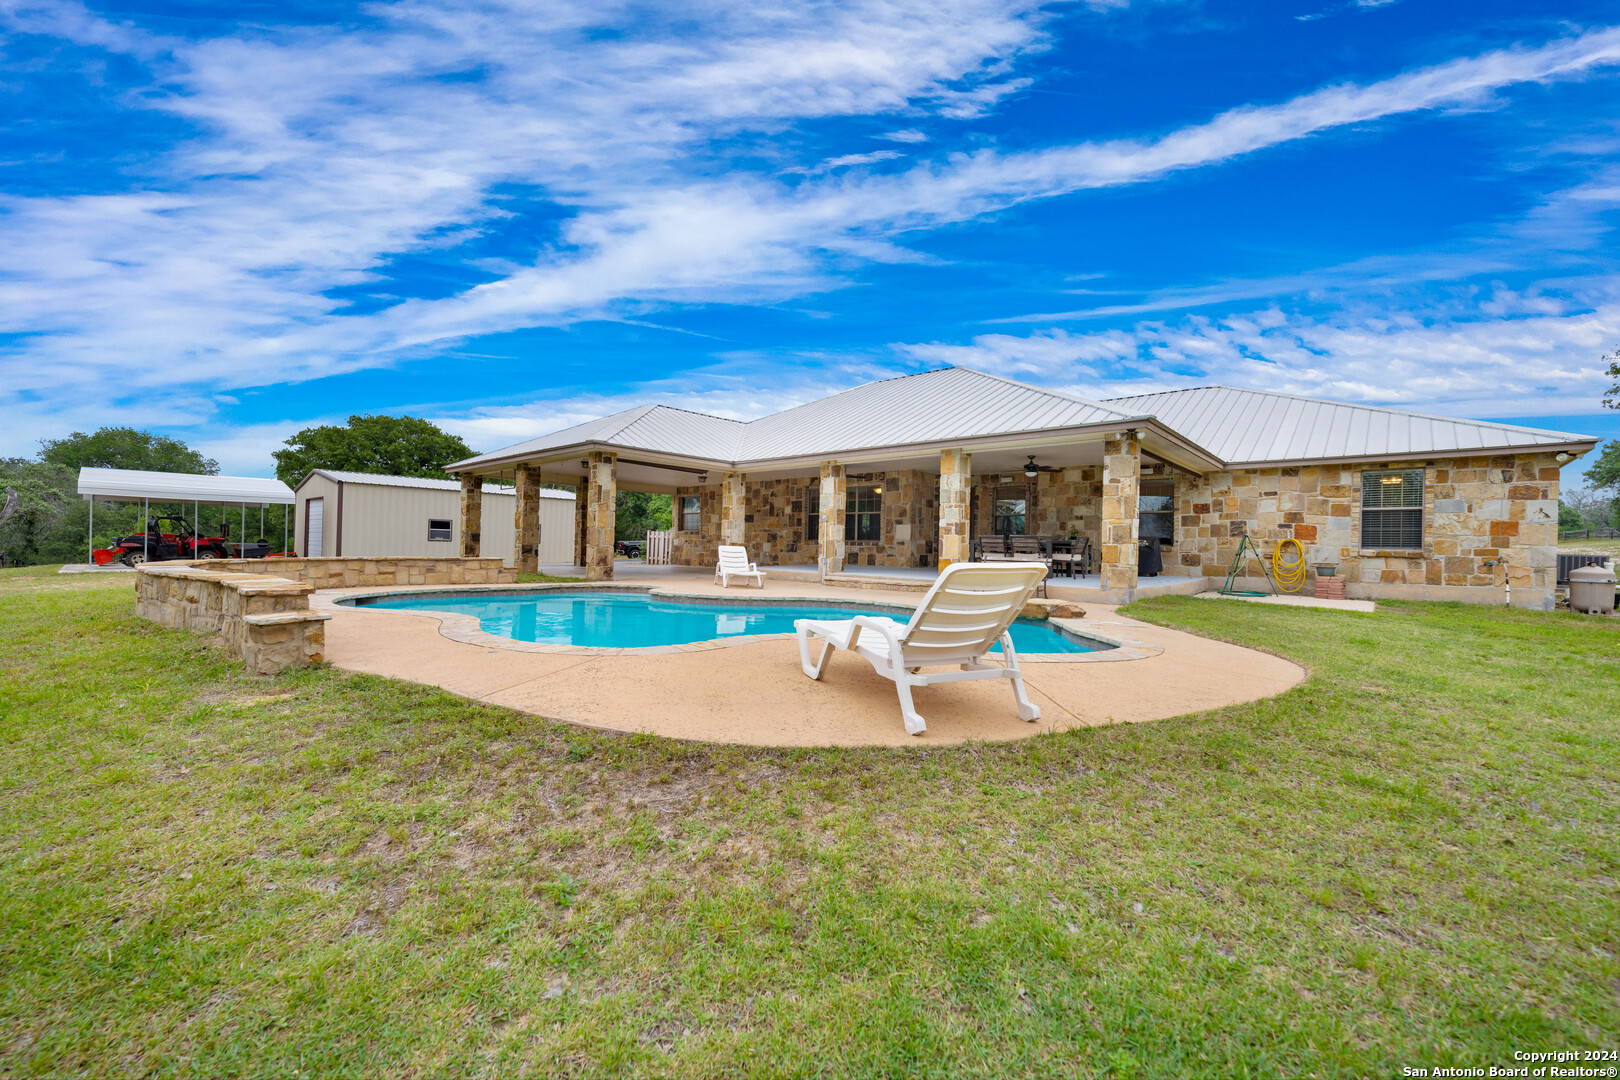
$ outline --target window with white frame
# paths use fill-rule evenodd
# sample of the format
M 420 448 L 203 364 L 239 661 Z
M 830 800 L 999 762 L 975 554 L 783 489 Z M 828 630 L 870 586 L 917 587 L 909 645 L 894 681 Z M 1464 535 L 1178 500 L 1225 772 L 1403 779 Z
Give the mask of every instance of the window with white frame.
M 453 522 L 449 519 L 429 519 L 428 526 L 428 540 L 448 542 L 453 539 Z
M 1424 469 L 1370 470 L 1362 472 L 1361 550 L 1419 551 L 1423 550 L 1423 495 Z
M 806 519 L 805 540 L 809 542 L 818 542 L 820 525 L 820 488 L 819 481 L 812 481 L 807 488 L 805 498 Z

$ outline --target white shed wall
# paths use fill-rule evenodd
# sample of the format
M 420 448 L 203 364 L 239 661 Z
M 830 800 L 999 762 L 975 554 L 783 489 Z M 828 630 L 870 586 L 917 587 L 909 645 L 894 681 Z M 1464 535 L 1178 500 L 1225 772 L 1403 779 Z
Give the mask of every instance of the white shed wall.
M 343 556 L 384 556 L 455 557 L 461 555 L 460 495 L 458 491 L 358 484 L 345 482 Z M 485 493 L 482 498 L 481 556 L 513 561 L 514 496 Z M 448 520 L 452 525 L 449 541 L 428 540 L 429 519 Z
M 312 474 L 297 488 L 294 524 L 291 541 L 294 549 L 301 555 L 307 555 L 309 548 L 306 532 L 306 524 L 309 520 L 308 504 L 311 499 L 323 499 L 322 553 L 329 557 L 335 554 L 334 545 L 336 541 L 338 490 L 338 484 L 317 474 Z
M 327 556 L 361 557 L 382 556 L 452 557 L 460 556 L 460 491 L 455 489 L 423 488 L 333 481 L 314 473 L 298 488 L 293 547 L 304 555 L 304 523 L 310 498 L 324 498 L 323 553 Z M 574 564 L 574 499 L 541 496 L 540 503 L 540 562 Z M 516 495 L 485 492 L 482 498 L 481 555 L 514 563 Z M 430 519 L 448 520 L 451 524 L 450 541 L 428 540 Z M 341 545 L 338 533 L 340 501 L 342 528 Z

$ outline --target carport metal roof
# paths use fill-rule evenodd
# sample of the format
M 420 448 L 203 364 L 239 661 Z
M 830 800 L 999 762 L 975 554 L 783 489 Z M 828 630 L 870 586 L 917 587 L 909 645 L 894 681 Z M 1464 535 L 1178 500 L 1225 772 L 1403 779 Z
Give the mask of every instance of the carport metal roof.
M 78 492 L 85 500 L 107 502 L 131 502 L 143 500 L 201 505 L 292 505 L 295 500 L 293 491 L 279 481 L 274 479 L 83 467 L 79 471 Z

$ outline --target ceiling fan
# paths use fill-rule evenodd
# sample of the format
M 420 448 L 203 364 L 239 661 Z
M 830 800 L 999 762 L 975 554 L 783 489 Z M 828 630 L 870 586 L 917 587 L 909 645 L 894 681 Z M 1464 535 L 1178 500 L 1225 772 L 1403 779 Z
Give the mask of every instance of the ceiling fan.
M 1036 478 L 1041 472 L 1061 472 L 1061 468 L 1045 465 L 1038 465 L 1035 461 L 1035 456 L 1031 453 L 1026 464 L 1023 468 L 1023 474 L 1029 478 Z

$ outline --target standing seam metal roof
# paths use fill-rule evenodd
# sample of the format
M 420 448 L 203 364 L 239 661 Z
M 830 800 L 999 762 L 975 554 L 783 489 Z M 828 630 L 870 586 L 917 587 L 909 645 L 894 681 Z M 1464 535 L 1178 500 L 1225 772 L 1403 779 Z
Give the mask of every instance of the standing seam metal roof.
M 1216 386 L 1094 401 L 963 368 L 948 368 L 870 383 L 746 423 L 658 405 L 629 410 L 451 465 L 455 470 L 541 455 L 548 450 L 593 443 L 729 464 L 836 455 L 857 451 L 1027 433 L 1151 419 L 1226 464 L 1254 465 L 1270 461 L 1335 460 L 1596 442 L 1585 436 L 1275 393 Z
M 1091 401 L 964 368 L 949 368 L 869 383 L 747 423 L 658 405 L 629 410 L 451 465 L 453 469 L 594 442 L 721 462 L 755 461 L 1081 426 L 1130 418 L 1125 414 Z
M 1111 399 L 1106 404 L 1153 416 L 1229 464 L 1246 464 L 1270 461 L 1318 460 L 1475 451 L 1590 441 L 1586 436 L 1482 421 L 1473 421 L 1271 392 L 1214 386 Z
M 293 491 L 276 479 L 82 467 L 79 471 L 77 490 L 80 496 L 123 501 L 195 502 L 207 504 L 291 504 L 294 500 Z

